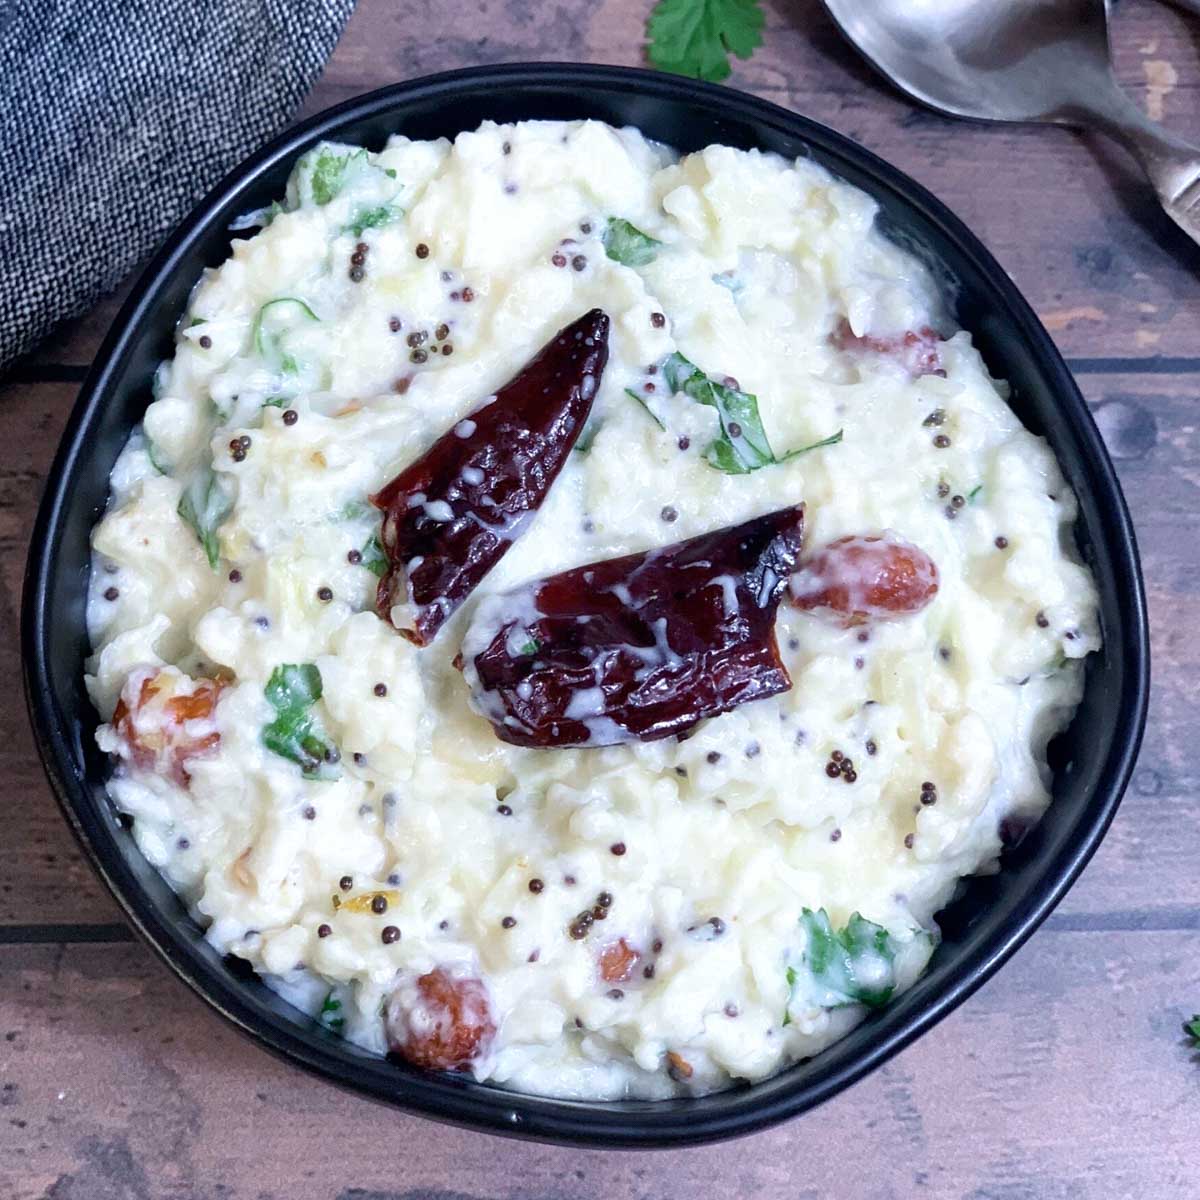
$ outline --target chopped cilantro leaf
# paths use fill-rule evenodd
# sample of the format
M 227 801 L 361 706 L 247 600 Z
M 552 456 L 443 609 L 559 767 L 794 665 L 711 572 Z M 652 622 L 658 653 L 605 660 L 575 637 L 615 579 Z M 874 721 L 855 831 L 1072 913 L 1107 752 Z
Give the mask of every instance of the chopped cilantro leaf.
M 304 664 L 282 664 L 274 669 L 264 689 L 266 700 L 276 713 L 275 719 L 262 728 L 262 743 L 271 751 L 299 765 L 305 777 L 311 779 L 335 779 L 339 772 L 336 765 L 340 755 L 311 708 L 322 696 L 322 682 L 319 670 L 314 664 Z
M 345 231 L 355 236 L 361 236 L 366 229 L 375 228 L 389 224 L 400 218 L 403 214 L 403 209 L 393 205 L 382 205 L 362 211 L 350 224 L 345 227 Z
M 322 149 L 318 154 L 313 168 L 311 180 L 311 191 L 314 202 L 319 205 L 324 205 L 334 200 L 344 185 L 346 173 L 349 167 L 367 164 L 367 151 L 363 148 L 349 154 L 344 154 L 328 149 Z
M 340 1014 L 342 1007 L 341 1001 L 337 999 L 332 991 L 325 997 L 318 1015 L 318 1019 L 321 1024 L 335 1031 L 341 1031 L 345 1024 L 345 1018 Z
M 389 564 L 378 535 L 373 533 L 361 550 L 361 566 L 381 579 L 387 572 Z
M 810 1007 L 833 1008 L 856 1004 L 877 1008 L 887 1004 L 896 988 L 894 964 L 899 944 L 886 929 L 854 913 L 843 930 L 834 931 L 824 909 L 815 912 L 805 908 L 799 922 L 806 935 L 801 969 L 788 968 L 789 995 Z

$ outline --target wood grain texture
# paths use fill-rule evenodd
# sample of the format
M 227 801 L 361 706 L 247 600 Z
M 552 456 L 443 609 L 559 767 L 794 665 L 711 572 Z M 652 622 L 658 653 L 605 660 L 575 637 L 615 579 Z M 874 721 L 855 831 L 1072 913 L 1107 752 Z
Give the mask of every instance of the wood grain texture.
M 119 294 L 59 331 L 0 383 L 7 435 L 0 450 L 0 663 L 15 695 L 0 711 L 0 765 L 5 783 L 0 841 L 0 1200 L 674 1200 L 685 1197 L 905 1200 L 915 1196 L 1001 1200 L 1193 1200 L 1200 1192 L 1200 1143 L 1195 1134 L 1200 1062 L 1183 1044 L 1179 1023 L 1200 1007 L 1200 905 L 1193 880 L 1200 850 L 1194 798 L 1200 778 L 1200 654 L 1193 632 L 1200 624 L 1200 253 L 1161 213 L 1119 150 L 1062 131 L 962 125 L 916 110 L 881 84 L 839 40 L 816 0 L 769 0 L 765 48 L 730 81 L 849 133 L 925 183 L 974 228 L 1016 279 L 1072 361 L 1120 472 L 1141 538 L 1154 635 L 1155 685 L 1144 753 L 1121 812 L 1092 866 L 1033 942 L 967 1005 L 883 1070 L 802 1121 L 730 1146 L 667 1154 L 589 1154 L 522 1145 L 440 1128 L 346 1096 L 267 1057 L 214 1018 L 135 943 L 79 854 L 44 782 L 17 693 L 19 587 L 37 495 L 74 394 L 122 298 Z M 422 0 L 362 0 L 305 113 L 390 82 L 453 67 L 518 59 L 639 63 L 647 0 L 475 0 L 434 11 Z M 1142 103 L 1178 132 L 1200 140 L 1200 25 L 1148 0 L 1121 0 L 1116 13 L 1117 74 Z
M 970 1197 L 974 1200 L 1192 1199 L 1200 1172 L 1200 1145 L 1194 1135 L 1200 1064 L 1180 1043 L 1200 952 L 1200 930 L 1184 934 L 1055 933 L 1040 936 L 966 1006 L 875 1075 L 797 1122 L 734 1144 L 679 1152 L 586 1152 L 532 1146 L 439 1127 L 354 1098 L 286 1067 L 221 1024 L 137 947 L 10 947 L 0 950 L 0 1194 L 8 1200 L 522 1200 L 770 1198 L 774 1200 L 909 1200 L 913 1197 Z

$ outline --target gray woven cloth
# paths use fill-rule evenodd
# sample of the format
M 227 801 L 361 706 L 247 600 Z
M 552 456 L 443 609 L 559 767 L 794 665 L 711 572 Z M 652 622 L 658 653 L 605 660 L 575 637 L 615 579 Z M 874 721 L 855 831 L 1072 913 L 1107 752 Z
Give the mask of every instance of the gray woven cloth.
M 287 123 L 331 54 L 355 0 L 0 0 L 0 372 L 66 318 L 79 315 L 119 284 L 223 173 Z

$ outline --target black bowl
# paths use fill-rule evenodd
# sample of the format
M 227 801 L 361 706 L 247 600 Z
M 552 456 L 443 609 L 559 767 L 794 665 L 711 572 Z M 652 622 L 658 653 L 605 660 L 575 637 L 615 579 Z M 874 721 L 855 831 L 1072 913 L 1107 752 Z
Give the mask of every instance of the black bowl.
M 1107 453 L 1077 387 L 1043 327 L 998 264 L 971 233 L 924 189 L 861 147 L 820 125 L 738 92 L 644 71 L 567 65 L 517 65 L 462 71 L 383 89 L 319 115 L 280 137 L 223 181 L 170 238 L 133 290 L 84 384 L 54 462 L 32 539 L 24 597 L 23 632 L 26 693 L 43 762 L 69 823 L 133 926 L 193 990 L 260 1044 L 324 1077 L 413 1112 L 482 1130 L 594 1146 L 679 1146 L 744 1134 L 810 1109 L 888 1059 L 980 987 L 1046 917 L 1093 854 L 1115 811 L 1137 756 L 1148 698 L 1149 650 L 1140 567 L 1128 512 Z M 973 333 L 992 372 L 1014 385 L 1013 407 L 1028 428 L 1047 436 L 1080 503 L 1079 544 L 1099 586 L 1104 649 L 1088 658 L 1085 698 L 1072 726 L 1055 744 L 1054 802 L 1042 823 L 1008 857 L 1003 874 L 969 881 L 942 917 L 945 938 L 920 982 L 827 1051 L 760 1084 L 705 1097 L 657 1102 L 584 1103 L 525 1096 L 454 1077 L 421 1073 L 362 1053 L 280 1000 L 248 971 L 232 969 L 204 941 L 201 931 L 121 826 L 104 792 L 107 764 L 93 743 L 97 721 L 81 681 L 88 648 L 84 619 L 90 529 L 105 507 L 110 469 L 129 431 L 147 406 L 154 367 L 172 351 L 172 332 L 199 272 L 228 256 L 230 219 L 281 194 L 292 162 L 322 137 L 380 146 L 393 131 L 419 138 L 454 135 L 490 118 L 502 122 L 530 118 L 591 118 L 633 126 L 686 152 L 714 142 L 811 158 L 877 198 L 889 234 L 922 256 L 943 278 L 959 322 Z

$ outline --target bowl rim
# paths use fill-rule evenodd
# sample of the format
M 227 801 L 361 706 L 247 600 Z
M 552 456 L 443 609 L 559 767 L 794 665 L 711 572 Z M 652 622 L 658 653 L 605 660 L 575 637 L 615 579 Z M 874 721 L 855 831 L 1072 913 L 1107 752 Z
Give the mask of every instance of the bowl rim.
M 639 68 L 552 62 L 469 67 L 385 86 L 330 107 L 292 126 L 227 173 L 171 232 L 139 277 L 107 334 L 73 405 L 48 475 L 31 539 L 23 589 L 21 642 L 24 688 L 38 751 L 60 808 L 81 847 L 134 930 L 194 993 L 260 1046 L 342 1087 L 422 1116 L 486 1132 L 596 1148 L 675 1148 L 738 1137 L 778 1123 L 822 1103 L 882 1064 L 946 1016 L 992 976 L 1048 916 L 1091 858 L 1113 819 L 1135 764 L 1145 723 L 1149 688 L 1149 639 L 1143 581 L 1131 519 L 1111 460 L 1069 369 L 1040 321 L 1003 268 L 965 224 L 925 188 L 871 151 L 821 123 L 737 90 Z M 114 830 L 91 818 L 83 782 L 53 694 L 46 639 L 55 615 L 47 610 L 47 581 L 57 555 L 73 476 L 88 450 L 82 438 L 125 366 L 134 337 L 153 310 L 158 292 L 230 197 L 264 173 L 353 121 L 385 115 L 408 101 L 486 92 L 511 86 L 552 91 L 595 87 L 630 89 L 645 98 L 707 104 L 721 115 L 740 116 L 820 149 L 825 158 L 849 162 L 872 177 L 877 194 L 887 191 L 937 225 L 956 252 L 985 275 L 1008 320 L 1030 347 L 1058 395 L 1074 410 L 1070 418 L 1107 509 L 1115 573 L 1124 588 L 1130 638 L 1121 648 L 1128 676 L 1119 736 L 1108 749 L 1105 773 L 1091 796 L 1091 820 L 1063 862 L 1047 864 L 1013 921 L 963 962 L 946 986 L 902 1024 L 868 1046 L 860 1056 L 817 1078 L 740 1105 L 735 1111 L 709 1114 L 690 1103 L 648 1102 L 641 1106 L 558 1100 L 493 1088 L 465 1087 L 452 1078 L 412 1075 L 394 1067 L 394 1087 L 385 1087 L 366 1070 L 357 1075 L 323 1042 L 253 1010 L 233 977 L 214 972 L 169 916 L 123 870 Z

